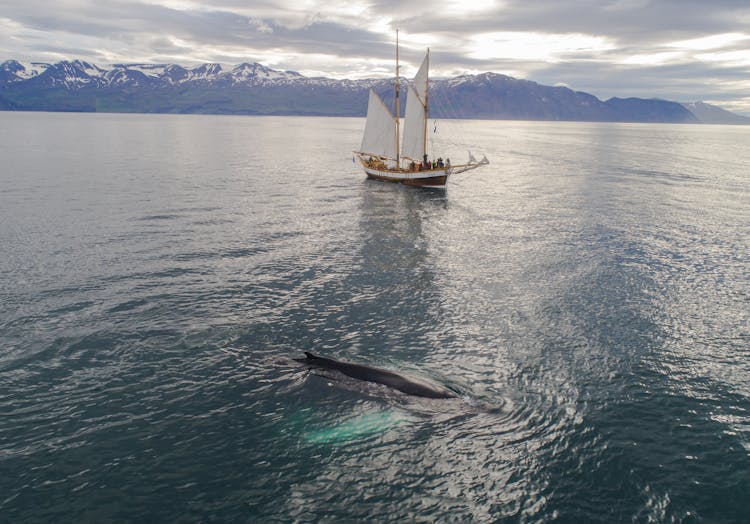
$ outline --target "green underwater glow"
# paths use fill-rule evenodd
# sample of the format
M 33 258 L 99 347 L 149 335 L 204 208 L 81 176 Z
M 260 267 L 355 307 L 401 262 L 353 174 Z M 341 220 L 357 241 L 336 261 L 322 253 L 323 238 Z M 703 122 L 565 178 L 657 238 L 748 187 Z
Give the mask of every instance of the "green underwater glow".
M 306 433 L 304 436 L 305 441 L 309 443 L 323 443 L 346 442 L 367 436 L 384 432 L 393 427 L 406 421 L 406 419 L 392 411 L 383 411 L 381 412 L 369 413 L 355 417 L 333 427 L 320 429 Z

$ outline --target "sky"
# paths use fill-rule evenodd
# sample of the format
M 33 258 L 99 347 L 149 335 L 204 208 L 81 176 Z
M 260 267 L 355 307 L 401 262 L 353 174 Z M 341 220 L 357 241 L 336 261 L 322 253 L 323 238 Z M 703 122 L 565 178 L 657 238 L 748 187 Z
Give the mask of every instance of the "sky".
M 550 85 L 562 85 L 606 99 L 614 96 L 668 99 L 681 102 L 706 101 L 750 117 L 750 0 L 623 0 L 566 2 L 545 0 L 243 0 L 20 0 L 0 0 L 0 62 L 8 59 L 48 62 L 80 58 L 103 66 L 115 63 L 177 63 L 182 64 L 259 62 L 272 68 L 297 71 L 305 75 L 338 78 L 388 77 L 393 75 L 395 31 L 399 29 L 402 75 L 414 75 L 427 46 L 431 51 L 431 75 L 439 77 L 495 72 Z

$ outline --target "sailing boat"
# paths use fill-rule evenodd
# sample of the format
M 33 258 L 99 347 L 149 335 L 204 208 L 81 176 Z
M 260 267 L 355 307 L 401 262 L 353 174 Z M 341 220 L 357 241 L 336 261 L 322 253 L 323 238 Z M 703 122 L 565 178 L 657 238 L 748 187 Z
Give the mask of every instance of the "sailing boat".
M 399 72 L 398 59 L 398 32 L 396 42 L 395 117 L 374 90 L 370 88 L 366 124 L 360 150 L 355 152 L 368 178 L 401 183 L 406 185 L 445 189 L 450 175 L 462 173 L 490 163 L 485 156 L 479 162 L 469 152 L 469 161 L 464 164 L 452 165 L 449 159 L 429 159 L 427 152 L 427 125 L 429 113 L 429 49 L 413 81 L 407 88 L 407 98 L 402 138 L 400 128 Z

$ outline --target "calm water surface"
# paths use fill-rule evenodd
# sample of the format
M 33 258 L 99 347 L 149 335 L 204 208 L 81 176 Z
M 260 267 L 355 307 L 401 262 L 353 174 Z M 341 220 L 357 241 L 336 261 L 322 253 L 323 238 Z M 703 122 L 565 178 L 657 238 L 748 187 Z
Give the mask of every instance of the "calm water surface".
M 358 119 L 0 113 L 0 520 L 10 522 L 171 522 L 376 521 L 747 522 L 750 504 L 750 127 L 494 122 L 438 122 L 438 131 L 454 138 L 434 143 L 457 164 L 469 146 L 491 159 L 490 167 L 456 178 L 447 192 L 432 192 L 365 180 L 351 159 L 364 123 Z M 413 399 L 382 388 L 309 373 L 290 360 L 305 351 L 395 369 L 445 384 L 461 394 L 456 400 Z

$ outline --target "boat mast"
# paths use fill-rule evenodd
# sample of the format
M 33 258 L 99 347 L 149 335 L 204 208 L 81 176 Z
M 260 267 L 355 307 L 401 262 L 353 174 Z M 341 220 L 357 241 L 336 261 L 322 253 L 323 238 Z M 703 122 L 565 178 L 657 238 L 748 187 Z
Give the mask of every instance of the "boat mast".
M 396 131 L 395 139 L 396 141 L 396 166 L 400 167 L 399 141 L 400 135 L 400 102 L 399 93 L 400 89 L 399 82 L 399 64 L 398 41 L 398 29 L 396 29 L 396 68 L 395 91 L 395 109 Z
M 427 129 L 429 114 L 428 102 L 429 84 L 429 48 L 428 48 L 426 57 L 427 63 L 425 83 L 424 115 L 424 122 L 423 145 L 423 153 L 426 158 L 427 152 Z

